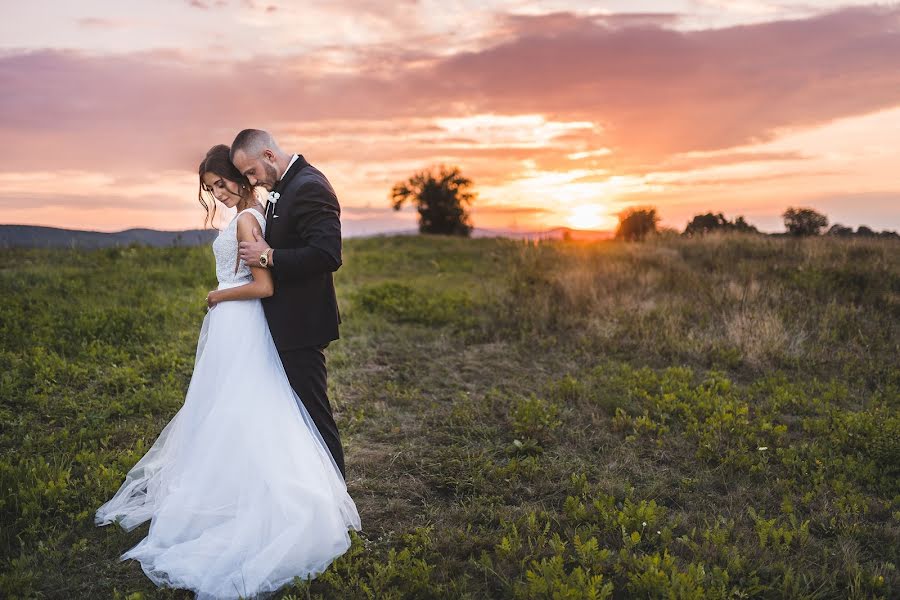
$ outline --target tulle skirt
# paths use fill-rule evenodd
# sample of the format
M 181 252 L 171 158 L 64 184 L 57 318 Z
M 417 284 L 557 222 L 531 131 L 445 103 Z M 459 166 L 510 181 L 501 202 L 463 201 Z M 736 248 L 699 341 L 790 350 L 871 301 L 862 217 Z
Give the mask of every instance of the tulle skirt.
M 155 443 L 128 473 L 119 491 L 97 510 L 95 521 L 101 526 L 115 521 L 127 531 L 150 519 L 149 534 L 120 558 L 138 560 L 147 576 L 159 586 L 194 590 L 198 600 L 266 596 L 294 579 L 316 576 L 350 547 L 349 529 L 360 530 L 359 515 L 338 468 L 309 415 L 288 382 L 266 322 L 260 300 L 223 302 L 209 311 L 203 321 L 193 373 L 183 406 L 163 429 Z

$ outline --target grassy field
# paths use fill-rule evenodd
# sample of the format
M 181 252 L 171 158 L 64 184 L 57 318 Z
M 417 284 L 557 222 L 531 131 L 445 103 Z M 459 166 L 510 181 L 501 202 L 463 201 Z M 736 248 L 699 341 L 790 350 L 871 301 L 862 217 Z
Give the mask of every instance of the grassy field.
M 344 322 L 341 339 L 328 349 L 331 394 L 346 449 L 349 491 L 357 502 L 364 529 L 349 552 L 312 584 L 299 582 L 280 598 L 686 598 L 888 598 L 900 595 L 900 244 L 891 240 L 792 239 L 734 235 L 701 239 L 662 239 L 642 244 L 523 243 L 506 240 L 399 237 L 348 240 L 336 280 Z M 135 562 L 117 562 L 117 556 L 146 534 L 146 524 L 129 534 L 92 525 L 93 511 L 112 494 L 183 401 L 214 268 L 210 249 L 124 249 L 95 251 L 0 251 L 0 596 L 7 598 L 188 598 L 186 592 L 154 589 Z

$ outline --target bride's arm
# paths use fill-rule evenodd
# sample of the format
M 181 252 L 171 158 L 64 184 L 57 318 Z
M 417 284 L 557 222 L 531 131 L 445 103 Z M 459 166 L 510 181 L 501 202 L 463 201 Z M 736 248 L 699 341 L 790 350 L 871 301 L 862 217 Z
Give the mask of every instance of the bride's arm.
M 235 287 L 211 291 L 207 298 L 207 302 L 210 307 L 220 302 L 270 297 L 274 291 L 274 285 L 271 272 L 266 268 L 250 266 L 253 282 Z M 237 241 L 254 241 L 252 230 L 260 226 L 254 216 L 248 213 L 244 213 L 239 217 L 237 229 Z

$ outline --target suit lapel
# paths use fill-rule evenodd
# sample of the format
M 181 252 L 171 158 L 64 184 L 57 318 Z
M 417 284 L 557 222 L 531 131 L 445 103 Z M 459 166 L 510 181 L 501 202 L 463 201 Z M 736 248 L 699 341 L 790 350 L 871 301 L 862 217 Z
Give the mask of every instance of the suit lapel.
M 278 182 L 274 188 L 274 191 L 283 192 L 294 178 L 309 164 L 302 155 L 298 155 L 297 159 L 291 166 Z
M 274 207 L 271 203 L 267 201 L 265 215 L 266 233 L 264 237 L 268 240 L 272 227 L 273 218 L 274 211 Z

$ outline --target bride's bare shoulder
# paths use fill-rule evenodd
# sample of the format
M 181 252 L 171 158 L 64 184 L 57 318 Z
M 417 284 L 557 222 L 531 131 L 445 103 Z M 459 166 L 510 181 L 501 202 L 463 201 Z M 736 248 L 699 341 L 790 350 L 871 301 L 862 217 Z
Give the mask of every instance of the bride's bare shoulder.
M 241 240 L 253 240 L 253 233 L 254 229 L 262 235 L 262 232 L 260 220 L 253 213 L 255 209 L 248 209 L 237 216 L 237 237 Z

